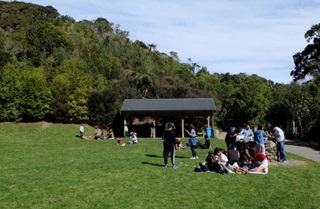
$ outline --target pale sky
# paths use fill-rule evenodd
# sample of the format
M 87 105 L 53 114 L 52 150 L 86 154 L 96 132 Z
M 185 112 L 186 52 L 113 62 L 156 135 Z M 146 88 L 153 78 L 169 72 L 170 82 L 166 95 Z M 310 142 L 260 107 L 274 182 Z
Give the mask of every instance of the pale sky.
M 60 14 L 73 17 L 77 21 L 84 20 L 94 20 L 101 17 L 116 25 L 120 25 L 120 30 L 129 32 L 129 37 L 131 41 L 139 40 L 147 44 L 157 44 L 156 49 L 169 55 L 170 51 L 177 52 L 181 62 L 188 62 L 188 58 L 202 66 L 206 66 L 210 74 L 214 72 L 236 74 L 240 73 L 255 74 L 278 83 L 289 83 L 292 79 L 290 72 L 295 68 L 292 57 L 295 53 L 303 51 L 307 43 L 303 35 L 314 25 L 320 23 L 320 5 L 319 0 L 270 0 L 266 1 L 252 0 L 66 0 L 27 0 L 27 2 L 46 6 L 50 5 L 57 9 Z

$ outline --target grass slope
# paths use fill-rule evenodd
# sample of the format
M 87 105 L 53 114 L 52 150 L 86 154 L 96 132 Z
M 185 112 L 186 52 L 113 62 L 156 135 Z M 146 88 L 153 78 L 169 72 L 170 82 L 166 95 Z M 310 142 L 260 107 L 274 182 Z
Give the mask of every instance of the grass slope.
M 45 123 L 24 124 L 2 123 L 0 127 L 0 208 L 42 208 L 149 208 L 246 208 L 319 208 L 320 164 L 316 163 L 288 153 L 289 159 L 293 159 L 306 161 L 306 165 L 294 166 L 278 166 L 270 167 L 268 175 L 251 175 L 233 174 L 225 175 L 193 172 L 194 167 L 199 161 L 190 160 L 191 153 L 189 149 L 177 151 L 177 164 L 183 164 L 177 169 L 163 168 L 162 145 L 160 139 L 139 138 L 139 145 L 118 146 L 116 140 L 102 141 L 86 141 L 75 137 L 79 129 L 78 125 L 49 124 Z M 212 142 L 214 147 L 225 147 L 222 140 L 214 139 Z M 200 160 L 204 159 L 208 150 L 197 150 Z M 86 135 L 92 135 L 94 129 L 86 127 Z

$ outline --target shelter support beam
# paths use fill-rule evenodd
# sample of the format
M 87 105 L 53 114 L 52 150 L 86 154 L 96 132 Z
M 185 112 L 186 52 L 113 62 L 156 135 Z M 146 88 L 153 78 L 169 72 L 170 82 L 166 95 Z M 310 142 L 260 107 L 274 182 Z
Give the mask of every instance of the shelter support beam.
M 185 127 L 184 123 L 184 119 L 182 117 L 181 122 L 181 135 L 183 139 L 184 137 L 184 127 Z

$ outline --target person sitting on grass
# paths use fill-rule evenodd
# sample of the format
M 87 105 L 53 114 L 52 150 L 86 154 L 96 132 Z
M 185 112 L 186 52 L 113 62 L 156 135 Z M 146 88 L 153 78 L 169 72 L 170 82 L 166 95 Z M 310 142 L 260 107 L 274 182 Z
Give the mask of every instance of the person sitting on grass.
M 90 136 L 83 136 L 82 139 L 89 140 L 93 140 L 93 139 L 97 140 L 98 139 L 102 139 L 102 132 L 100 128 L 96 128 L 93 136 L 94 137 Z
M 232 144 L 234 145 L 231 145 L 231 149 L 229 150 L 228 151 L 228 160 L 230 161 L 228 161 L 230 165 L 234 165 L 232 164 L 237 163 L 239 166 L 240 162 L 239 160 L 240 158 L 240 154 L 238 150 L 237 149 L 236 145 Z
M 206 158 L 206 161 L 203 163 L 200 162 L 199 164 L 202 171 L 212 171 L 218 173 L 225 174 L 229 173 L 229 170 L 227 166 L 228 164 L 228 159 L 226 155 L 224 154 L 225 150 L 221 148 L 215 148 L 214 152 L 209 152 Z
M 136 132 L 131 132 L 130 135 L 130 139 L 129 144 L 137 144 L 138 143 L 137 134 Z
M 109 129 L 109 131 L 108 131 L 106 139 L 111 139 L 109 140 L 114 139 L 115 139 L 115 138 L 114 134 L 113 129 Z
M 219 149 L 219 148 L 216 147 L 214 150 L 215 151 L 209 151 L 206 157 L 204 162 L 201 162 L 199 163 L 201 171 L 205 172 L 210 171 L 212 172 L 215 171 L 216 167 L 215 164 L 217 160 L 217 153 Z
M 217 159 L 217 163 L 223 167 L 223 168 L 227 168 L 226 167 L 228 163 L 228 157 L 224 154 L 225 152 L 225 150 L 221 148 L 220 147 L 217 153 L 217 157 L 218 155 Z
M 181 138 L 176 138 L 175 149 L 185 149 L 185 147 L 182 143 Z
M 262 173 L 267 173 L 268 171 L 268 160 L 266 156 L 262 153 L 261 152 L 257 152 L 255 156 L 255 160 L 256 162 L 254 167 L 253 165 L 253 169 L 252 167 L 249 172 Z
M 197 143 L 197 147 L 199 147 L 203 149 L 209 149 L 211 144 L 209 137 L 206 135 L 204 136 L 205 142 L 203 143 L 199 142 Z
M 95 140 L 103 138 L 102 137 L 102 132 L 100 128 L 96 128 L 96 129 L 94 133 L 94 138 Z
M 246 146 L 240 157 L 240 167 L 244 168 L 245 169 L 250 169 L 252 166 L 255 160 L 253 156 L 255 155 L 255 151 L 251 148 L 247 146 Z

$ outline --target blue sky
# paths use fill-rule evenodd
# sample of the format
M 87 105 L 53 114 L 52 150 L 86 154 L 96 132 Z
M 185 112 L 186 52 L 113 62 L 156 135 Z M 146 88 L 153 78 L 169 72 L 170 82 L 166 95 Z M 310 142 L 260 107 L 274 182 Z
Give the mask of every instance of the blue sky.
M 28 2 L 45 6 L 50 5 L 57 9 L 61 15 L 68 15 L 79 21 L 84 19 L 93 20 L 102 17 L 119 26 L 121 30 L 129 32 L 129 37 L 132 41 L 139 40 L 147 44 L 157 44 L 157 50 L 168 54 L 172 51 L 177 52 L 181 62 L 188 62 L 188 58 L 202 66 L 207 67 L 209 72 L 227 73 L 236 74 L 240 73 L 253 74 L 281 83 L 288 83 L 292 80 L 290 73 L 294 66 L 292 55 L 303 50 L 307 43 L 304 37 L 305 32 L 313 25 L 320 23 L 320 5 L 318 0 L 270 0 L 266 1 L 248 0 L 139 0 L 69 0 L 65 1 L 51 0 L 28 0 Z

